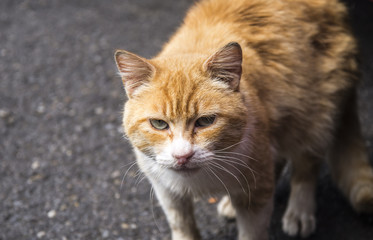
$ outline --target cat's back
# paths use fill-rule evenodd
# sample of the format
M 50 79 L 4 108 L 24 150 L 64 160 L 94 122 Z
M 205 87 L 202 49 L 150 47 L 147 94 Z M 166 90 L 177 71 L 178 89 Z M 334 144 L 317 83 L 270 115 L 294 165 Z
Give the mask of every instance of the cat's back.
M 195 52 L 209 54 L 213 51 L 231 41 L 239 42 L 245 50 L 245 46 L 252 46 L 257 43 L 281 40 L 285 42 L 297 44 L 301 43 L 305 39 L 315 35 L 319 32 L 324 30 L 328 30 L 326 25 L 332 25 L 336 26 L 340 25 L 346 14 L 346 10 L 344 6 L 336 0 L 234 0 L 230 1 L 222 0 L 202 0 L 196 4 L 189 10 L 184 22 L 177 32 L 165 46 L 161 54 L 165 55 Z
M 339 106 L 343 102 L 346 89 L 351 89 L 356 83 L 356 74 L 357 68 L 355 60 L 356 48 L 355 41 L 346 23 L 347 11 L 344 5 L 335 0 L 205 0 L 198 3 L 190 9 L 182 25 L 171 39 L 164 47 L 160 55 L 167 56 L 176 54 L 195 53 L 209 56 L 218 49 L 230 42 L 237 42 L 241 45 L 243 52 L 243 77 L 241 81 L 241 91 L 245 93 L 249 89 L 255 89 L 270 119 L 272 135 L 284 143 L 284 147 L 291 145 L 301 148 L 309 146 L 325 146 L 331 138 L 334 126 L 334 120 L 338 113 Z M 298 146 L 300 142 L 304 146 Z

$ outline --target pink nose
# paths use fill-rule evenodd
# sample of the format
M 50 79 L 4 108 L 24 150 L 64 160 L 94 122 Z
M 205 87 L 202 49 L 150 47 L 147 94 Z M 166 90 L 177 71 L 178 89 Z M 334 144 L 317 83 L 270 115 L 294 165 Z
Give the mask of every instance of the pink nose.
M 184 165 L 188 163 L 191 158 L 194 154 L 194 152 L 192 151 L 189 152 L 184 154 L 179 155 L 177 154 L 173 154 L 173 157 L 177 160 L 177 164 L 180 165 Z

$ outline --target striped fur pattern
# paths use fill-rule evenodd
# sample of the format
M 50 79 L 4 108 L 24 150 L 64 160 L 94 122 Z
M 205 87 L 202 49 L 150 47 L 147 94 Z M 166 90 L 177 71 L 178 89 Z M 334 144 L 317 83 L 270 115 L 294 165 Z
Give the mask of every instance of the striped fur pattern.
M 292 167 L 291 190 L 288 206 L 283 219 L 283 230 L 290 235 L 309 236 L 316 228 L 314 195 L 319 165 L 325 158 L 329 162 L 333 178 L 356 210 L 364 212 L 373 210 L 373 174 L 362 139 L 356 109 L 356 98 L 355 89 L 358 82 L 355 41 L 346 23 L 346 8 L 336 0 L 202 0 L 190 9 L 183 23 L 157 56 L 151 59 L 145 59 L 123 50 L 118 50 L 114 56 L 129 99 L 125 105 L 123 120 L 124 129 L 136 152 L 138 165 L 150 181 L 165 212 L 172 231 L 173 240 L 194 240 L 200 238 L 193 215 L 192 198 L 199 196 L 226 194 L 218 208 L 220 214 L 237 218 L 238 240 L 255 239 L 268 239 L 267 232 L 271 212 L 274 177 L 273 165 L 288 159 Z

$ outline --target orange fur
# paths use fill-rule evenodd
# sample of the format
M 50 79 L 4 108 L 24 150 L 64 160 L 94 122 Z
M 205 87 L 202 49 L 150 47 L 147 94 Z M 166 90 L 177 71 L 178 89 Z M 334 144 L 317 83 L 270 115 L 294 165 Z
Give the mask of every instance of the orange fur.
M 284 230 L 289 234 L 307 236 L 315 229 L 313 198 L 319 163 L 324 158 L 329 156 L 333 175 L 343 191 L 358 211 L 373 209 L 373 190 L 365 190 L 373 186 L 373 175 L 362 140 L 355 108 L 355 87 L 357 83 L 356 44 L 345 22 L 346 8 L 336 0 L 233 0 L 206 0 L 198 3 L 190 9 L 182 25 L 155 58 L 147 60 L 125 51 L 117 51 L 116 59 L 129 99 L 125 106 L 123 122 L 126 133 L 136 150 L 140 167 L 150 179 L 168 217 L 175 239 L 199 239 L 193 218 L 187 217 L 178 204 L 185 200 L 181 195 L 196 195 L 226 191 L 233 195 L 231 204 L 236 208 L 239 228 L 239 239 L 266 239 L 265 234 L 259 231 L 268 226 L 268 220 L 263 220 L 262 226 L 248 227 L 248 214 L 244 209 L 250 209 L 258 219 L 263 219 L 269 211 L 273 187 L 273 160 L 287 158 L 293 163 L 292 192 L 284 219 Z M 228 169 L 229 173 L 220 168 L 221 179 L 215 179 L 215 186 L 208 185 L 209 179 L 182 178 L 179 186 L 163 182 L 161 178 L 155 176 L 148 158 L 155 160 L 179 138 L 211 154 L 225 148 L 231 150 L 221 167 Z M 204 128 L 195 127 L 197 119 L 211 115 L 216 116 L 215 122 Z M 164 120 L 170 128 L 164 130 L 158 130 L 151 126 L 149 119 Z M 189 219 L 184 230 L 178 214 Z M 251 172 L 239 165 L 239 160 L 250 166 Z M 168 202 L 169 191 L 174 193 L 175 202 Z M 242 191 L 251 190 L 249 199 Z M 339 140 L 339 136 L 354 141 Z M 351 132 L 343 130 L 352 126 Z M 229 164 L 236 160 L 235 167 Z M 180 175 L 171 175 L 177 179 Z

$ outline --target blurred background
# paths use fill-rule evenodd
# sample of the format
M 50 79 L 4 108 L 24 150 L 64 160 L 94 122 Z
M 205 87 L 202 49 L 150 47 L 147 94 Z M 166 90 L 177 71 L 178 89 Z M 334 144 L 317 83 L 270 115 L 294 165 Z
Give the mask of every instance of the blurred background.
M 121 113 L 125 97 L 121 81 L 117 75 L 113 57 L 114 49 L 125 49 L 146 57 L 154 56 L 181 22 L 186 11 L 193 1 L 189 0 L 108 0 L 104 1 L 94 0 L 0 0 L 0 240 L 37 239 L 79 239 L 149 240 L 170 239 L 169 230 L 164 216 L 156 200 L 151 198 L 149 182 L 137 173 L 137 166 L 131 167 L 134 160 L 130 145 L 123 137 L 121 126 Z M 318 188 L 317 232 L 308 239 L 347 239 L 366 240 L 373 239 L 373 216 L 362 216 L 355 214 L 331 181 L 326 169 L 321 175 Z M 349 7 L 353 29 L 360 42 L 363 81 L 360 90 L 360 104 L 361 120 L 372 163 L 373 155 L 373 2 L 366 0 L 346 0 Z M 196 201 L 197 217 L 203 239 L 219 239 L 232 240 L 236 238 L 235 223 L 217 217 L 213 199 Z M 271 239 L 292 239 L 281 233 L 281 217 L 284 211 L 289 191 L 286 177 L 277 188 L 275 211 L 270 231 Z M 122 178 L 127 171 L 127 178 Z

